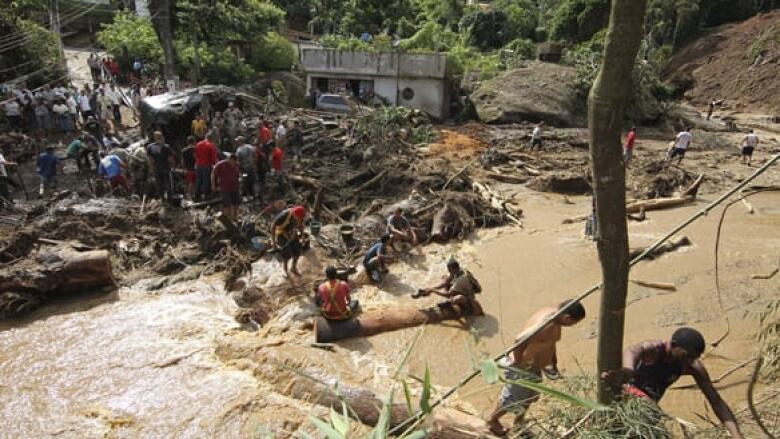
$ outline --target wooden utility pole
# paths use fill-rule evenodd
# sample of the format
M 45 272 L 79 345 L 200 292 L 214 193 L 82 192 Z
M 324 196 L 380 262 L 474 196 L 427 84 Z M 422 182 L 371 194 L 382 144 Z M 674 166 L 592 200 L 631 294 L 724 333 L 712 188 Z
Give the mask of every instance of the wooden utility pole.
M 609 27 L 606 37 L 603 60 L 600 71 L 591 89 L 588 101 L 588 120 L 596 213 L 600 233 L 597 239 L 597 248 L 602 269 L 603 287 L 600 311 L 598 349 L 597 357 L 598 377 L 603 372 L 620 368 L 622 352 L 629 263 L 625 200 L 625 172 L 622 156 L 621 134 L 624 120 L 624 111 L 630 90 L 631 78 L 636 56 L 642 39 L 646 0 L 612 0 Z M 601 403 L 609 403 L 621 392 L 599 379 L 598 398 Z
M 152 21 L 159 40 L 163 49 L 165 60 L 163 71 L 166 80 L 173 80 L 175 77 L 175 67 L 174 60 L 173 39 L 171 25 L 171 0 L 149 0 L 149 6 L 152 17 Z

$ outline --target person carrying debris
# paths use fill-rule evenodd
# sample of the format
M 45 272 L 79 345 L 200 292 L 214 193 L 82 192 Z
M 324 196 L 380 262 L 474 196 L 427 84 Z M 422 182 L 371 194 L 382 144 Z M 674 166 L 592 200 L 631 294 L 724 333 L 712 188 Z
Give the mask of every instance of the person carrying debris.
M 541 151 L 542 145 L 542 128 L 543 122 L 539 122 L 534 128 L 532 132 L 530 150 L 533 150 L 536 146 Z
M 320 310 L 322 317 L 329 320 L 346 320 L 352 318 L 359 308 L 359 301 L 351 299 L 351 291 L 347 282 L 337 278 L 337 272 L 336 268 L 332 266 L 328 266 L 325 271 L 327 280 L 319 285 L 317 290 L 316 303 Z
M 460 264 L 452 257 L 447 263 L 448 274 L 443 278 L 442 283 L 431 288 L 421 288 L 411 298 L 417 298 L 434 294 L 444 297 L 446 301 L 439 304 L 440 307 L 450 307 L 454 305 L 458 306 L 463 314 L 482 315 L 482 308 L 476 300 L 475 295 L 480 293 L 482 289 L 480 284 L 473 274 L 467 270 L 461 268 Z
M 582 304 L 574 300 L 568 300 L 559 304 L 542 308 L 533 314 L 525 323 L 516 340 L 524 338 L 561 309 L 563 312 L 518 346 L 506 357 L 501 361 L 507 382 L 501 391 L 498 405 L 488 418 L 488 423 L 491 432 L 499 436 L 504 436 L 509 432 L 500 424 L 500 417 L 509 412 L 515 414 L 514 425 L 518 426 L 522 421 L 530 406 L 539 399 L 539 392 L 512 382 L 521 379 L 541 383 L 543 373 L 550 379 L 554 380 L 561 377 L 557 367 L 557 343 L 561 338 L 562 328 L 574 326 L 585 318 L 586 312 Z
M 149 168 L 153 170 L 156 184 L 156 191 L 160 198 L 164 198 L 170 202 L 172 199 L 172 187 L 171 170 L 175 165 L 175 160 L 173 152 L 169 145 L 164 142 L 164 137 L 161 131 L 155 131 L 153 134 L 153 142 L 146 146 L 147 157 L 149 164 Z
M 99 165 L 98 174 L 108 180 L 112 190 L 113 191 L 121 188 L 126 193 L 130 193 L 130 189 L 128 185 L 127 181 L 122 172 L 128 166 L 116 155 L 110 154 L 104 156 L 101 160 Z
M 298 276 L 300 274 L 297 268 L 297 263 L 302 251 L 300 240 L 300 235 L 303 231 L 304 223 L 307 213 L 305 208 L 300 205 L 295 205 L 280 212 L 275 218 L 272 224 L 271 231 L 273 245 L 278 250 L 283 262 L 283 266 L 286 277 L 288 274 L 288 262 L 292 258 L 292 267 L 290 271 Z
M 687 127 L 684 130 L 678 133 L 675 139 L 672 143 L 672 147 L 668 153 L 667 162 L 671 163 L 676 156 L 678 159 L 678 164 L 680 164 L 685 155 L 686 151 L 690 144 L 692 140 L 692 134 L 690 133 L 691 129 Z
M 401 208 L 397 207 L 392 215 L 387 218 L 387 232 L 391 237 L 391 246 L 397 254 L 398 252 L 393 243 L 397 241 L 400 242 L 407 242 L 413 246 L 417 246 L 417 236 L 415 231 L 408 219 L 404 216 Z
M 39 155 L 37 159 L 37 172 L 41 181 L 39 191 L 39 196 L 44 196 L 46 189 L 54 189 L 56 185 L 56 175 L 57 167 L 61 166 L 60 162 L 54 153 L 54 146 L 49 144 L 44 152 Z
M 691 375 L 709 403 L 718 418 L 733 438 L 741 439 L 743 437 L 732 411 L 723 400 L 714 386 L 705 367 L 699 358 L 705 349 L 706 345 L 703 335 L 695 329 L 684 327 L 676 330 L 669 341 L 656 340 L 643 342 L 628 348 L 623 352 L 622 369 L 604 372 L 601 378 L 615 386 L 623 385 L 623 392 L 627 395 L 646 399 L 658 403 L 667 389 L 683 375 Z
M 377 283 L 381 281 L 382 274 L 389 271 L 386 266 L 387 262 L 394 259 L 387 254 L 386 248 L 392 237 L 388 234 L 384 234 L 381 238 L 379 242 L 374 244 L 368 251 L 364 257 L 363 262 L 364 267 L 372 280 Z
M 194 153 L 195 160 L 196 186 L 194 199 L 197 201 L 210 197 L 212 189 L 210 183 L 211 179 L 212 167 L 217 163 L 217 150 L 213 142 L 214 138 L 213 133 L 209 132 L 206 138 L 195 144 Z
M 742 163 L 750 165 L 755 148 L 759 145 L 759 139 L 752 128 L 749 133 L 742 138 L 741 145 Z
M 238 218 L 240 201 L 239 186 L 239 182 L 240 172 L 236 154 L 231 154 L 229 158 L 219 161 L 213 169 L 211 176 L 211 187 L 219 187 L 222 197 L 223 211 L 227 218 L 237 224 Z
M 624 147 L 624 164 L 627 168 L 633 156 L 633 152 L 635 143 L 636 133 L 636 129 L 633 125 L 628 132 L 626 136 Z
M 237 147 L 236 154 L 243 180 L 242 195 L 250 197 L 254 197 L 254 189 L 256 177 L 257 163 L 257 155 L 255 147 L 252 145 L 247 143 L 244 136 L 238 136 L 235 140 Z
M 69 143 L 66 149 L 66 158 L 75 160 L 77 164 L 77 168 L 81 171 L 86 170 L 91 168 L 90 161 L 90 155 L 94 164 L 94 169 L 98 168 L 99 164 L 98 153 L 99 145 L 97 141 L 87 134 L 83 134 Z

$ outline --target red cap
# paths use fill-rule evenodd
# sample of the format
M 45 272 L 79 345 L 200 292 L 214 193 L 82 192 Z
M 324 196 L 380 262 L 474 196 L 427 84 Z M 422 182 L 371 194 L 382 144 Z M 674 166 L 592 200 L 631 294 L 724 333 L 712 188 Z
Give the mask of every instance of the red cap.
M 306 210 L 303 206 L 299 205 L 295 205 L 297 206 L 292 207 L 292 212 L 293 216 L 299 219 L 303 219 L 306 215 Z

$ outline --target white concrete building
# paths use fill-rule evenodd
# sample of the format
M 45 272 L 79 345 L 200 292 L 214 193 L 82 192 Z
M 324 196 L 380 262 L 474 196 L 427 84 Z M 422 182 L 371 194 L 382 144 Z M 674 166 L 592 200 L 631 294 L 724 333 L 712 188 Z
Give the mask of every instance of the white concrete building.
M 445 55 L 439 54 L 419 54 L 359 52 L 317 48 L 302 48 L 300 52 L 301 63 L 306 75 L 307 93 L 310 97 L 315 90 L 319 93 L 344 93 L 359 97 L 374 95 L 382 97 L 391 104 L 423 110 L 435 118 L 443 119 L 449 116 L 449 110 L 451 95 L 451 83 Z

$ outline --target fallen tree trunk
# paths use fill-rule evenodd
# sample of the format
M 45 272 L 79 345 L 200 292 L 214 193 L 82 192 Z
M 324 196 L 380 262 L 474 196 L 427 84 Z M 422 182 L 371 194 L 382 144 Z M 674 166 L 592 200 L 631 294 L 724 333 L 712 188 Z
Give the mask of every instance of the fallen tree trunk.
M 473 189 L 495 209 L 504 213 L 506 217 L 518 226 L 522 227 L 522 223 L 519 218 L 522 214 L 522 209 L 516 207 L 511 203 L 493 192 L 486 184 L 475 182 L 472 185 Z
M 22 261 L 10 269 L 0 273 L 0 292 L 15 291 L 48 293 L 52 291 L 65 292 L 72 292 L 97 288 L 116 284 L 111 271 L 111 265 L 108 251 L 101 250 L 83 252 L 67 251 L 40 253 L 34 258 L 35 266 Z
M 352 319 L 344 321 L 330 321 L 320 317 L 316 317 L 314 322 L 316 343 L 326 343 L 349 338 L 368 336 L 391 331 L 449 320 L 458 319 L 466 315 L 452 307 L 442 309 L 436 306 L 423 309 L 412 308 L 388 309 L 366 312 Z M 479 314 L 481 310 L 470 315 Z
M 681 247 L 693 245 L 688 236 L 682 236 L 670 240 L 661 245 L 647 256 L 647 259 L 654 259 L 662 254 L 674 251 Z M 649 247 L 643 246 L 641 247 L 634 247 L 629 250 L 629 257 L 632 259 L 640 255 Z
M 647 211 L 664 209 L 692 203 L 696 200 L 697 193 L 700 186 L 703 181 L 703 175 L 700 175 L 690 187 L 679 196 L 635 201 L 626 204 L 626 214 L 637 213 L 643 210 Z

